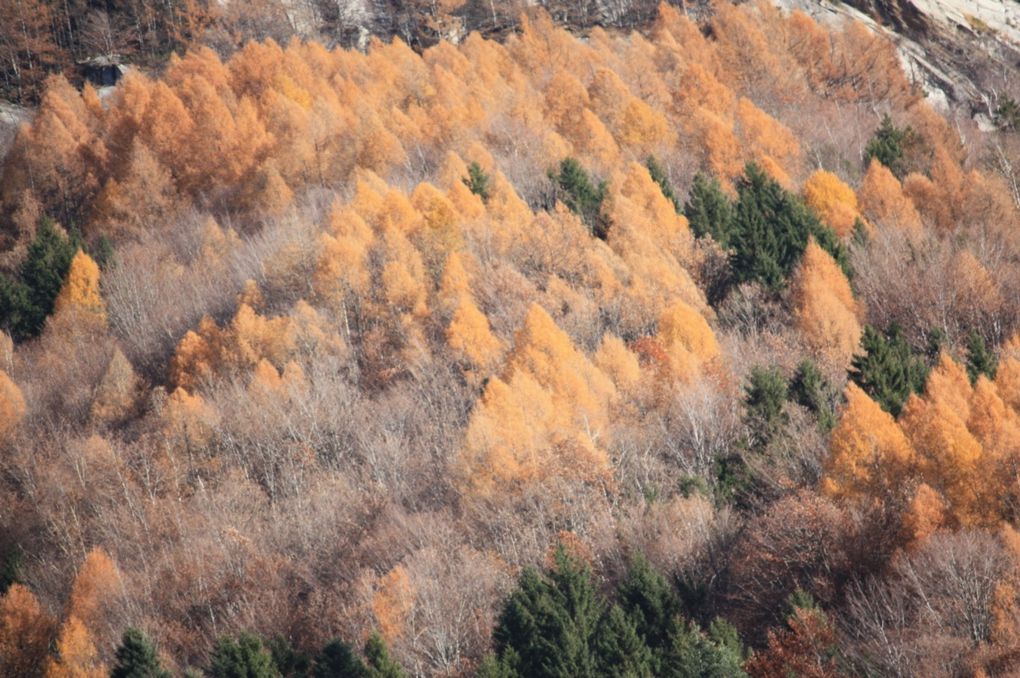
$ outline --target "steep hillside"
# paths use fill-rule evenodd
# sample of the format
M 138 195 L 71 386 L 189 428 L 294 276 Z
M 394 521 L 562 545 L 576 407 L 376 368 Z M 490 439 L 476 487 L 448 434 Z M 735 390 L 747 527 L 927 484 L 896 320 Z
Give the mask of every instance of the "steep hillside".
M 845 8 L 821 21 L 765 3 L 660 8 L 637 28 L 569 30 L 538 8 L 501 32 L 426 45 L 366 38 L 363 50 L 231 35 L 212 49 L 219 16 L 173 37 L 194 46 L 159 69 L 135 69 L 104 94 L 51 76 L 3 160 L 0 209 L 0 675 L 23 676 L 488 676 L 1006 676 L 1020 669 L 1020 325 L 1020 111 L 997 110 L 993 126 L 939 106 L 902 67 L 904 51 L 939 44 L 930 24 L 886 12 L 918 37 L 898 43 Z

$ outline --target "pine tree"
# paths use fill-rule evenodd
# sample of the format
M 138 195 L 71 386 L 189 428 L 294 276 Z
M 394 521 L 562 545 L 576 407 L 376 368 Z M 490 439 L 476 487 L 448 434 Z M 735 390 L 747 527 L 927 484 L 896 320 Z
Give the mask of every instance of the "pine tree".
M 602 205 L 607 193 L 607 183 L 603 181 L 595 184 L 577 160 L 573 158 L 564 158 L 557 171 L 550 170 L 549 177 L 555 184 L 557 197 L 573 212 L 578 215 L 596 237 L 605 240 L 608 234 L 609 222 L 602 211 Z
M 368 669 L 363 662 L 349 645 L 338 639 L 334 639 L 327 644 L 315 659 L 314 668 L 310 675 L 314 678 L 368 678 Z
M 364 652 L 367 671 L 366 678 L 404 678 L 405 674 L 397 662 L 391 658 L 386 644 L 381 635 L 374 633 L 369 636 L 365 644 Z
M 478 162 L 472 162 L 468 167 L 468 176 L 462 180 L 472 193 L 480 197 L 484 202 L 488 203 L 490 192 L 490 183 L 491 177 L 486 173 Z
M 53 311 L 55 302 L 62 288 L 77 247 L 73 240 L 64 236 L 50 220 L 43 218 L 15 279 L 6 278 L 0 279 L 0 324 L 15 340 L 20 341 L 36 336 L 42 329 L 46 319 Z
M 670 641 L 663 658 L 660 676 L 664 678 L 747 678 L 742 668 L 743 656 L 739 651 L 735 651 L 730 637 L 723 635 L 721 643 L 707 636 L 694 625 L 684 623 L 680 618 L 676 618 L 670 632 Z
M 111 671 L 110 678 L 170 678 L 170 673 L 162 668 L 154 646 L 141 630 L 134 628 L 130 628 L 124 633 L 122 641 L 115 654 L 115 663 Z
M 828 431 L 835 425 L 835 417 L 833 405 L 832 389 L 813 361 L 805 359 L 798 366 L 789 384 L 789 395 L 790 399 L 815 414 L 822 429 Z
M 983 374 L 990 379 L 994 379 L 997 366 L 997 361 L 993 352 L 989 350 L 982 336 L 975 331 L 968 336 L 966 347 L 967 351 L 967 372 L 972 384 L 977 381 L 978 377 Z
M 529 569 L 522 574 L 517 588 L 507 601 L 492 637 L 501 661 L 519 675 L 538 678 L 575 676 L 581 678 L 597 675 L 596 637 L 604 607 L 591 581 L 588 568 L 567 554 L 561 545 L 556 551 L 554 568 L 543 576 Z
M 809 238 L 813 236 L 820 247 L 830 254 L 850 278 L 848 254 L 831 229 L 823 225 L 815 214 L 796 196 L 790 193 L 755 164 L 751 163 L 746 166 L 744 176 L 738 183 L 738 197 L 735 213 L 735 231 L 731 243 L 734 250 L 731 261 L 737 282 L 757 281 L 774 290 L 781 288 L 808 245 Z
M 665 170 L 659 163 L 655 156 L 648 156 L 646 162 L 646 166 L 652 179 L 658 184 L 663 194 L 673 205 L 677 213 L 683 213 L 683 209 L 679 200 L 675 193 Z
M 213 651 L 210 674 L 214 678 L 279 678 L 271 656 L 258 637 L 247 633 L 242 633 L 236 639 L 222 638 L 218 641 Z
M 722 190 L 717 179 L 707 177 L 700 172 L 695 175 L 689 197 L 683 208 L 683 213 L 688 220 L 692 232 L 698 237 L 710 236 L 724 248 L 729 248 L 734 234 L 734 208 L 732 203 Z
M 906 146 L 913 142 L 914 132 L 909 126 L 902 129 L 895 126 L 890 116 L 885 114 L 880 125 L 866 146 L 864 159 L 866 166 L 873 157 L 893 172 L 898 178 L 902 178 L 906 171 L 904 160 Z
M 752 369 L 745 391 L 745 417 L 752 434 L 752 444 L 759 449 L 765 447 L 782 429 L 786 422 L 786 416 L 783 409 L 788 394 L 786 381 L 776 367 L 767 368 L 758 366 Z
M 619 605 L 632 621 L 639 635 L 652 651 L 659 652 L 667 643 L 667 634 L 673 619 L 680 613 L 679 599 L 665 578 L 653 569 L 642 555 L 637 555 L 632 561 L 626 577 L 619 587 L 618 592 Z
M 862 353 L 853 358 L 850 377 L 856 383 L 888 412 L 897 417 L 905 401 L 911 393 L 921 393 L 927 378 L 928 369 L 923 360 L 914 354 L 897 326 L 892 325 L 884 335 L 871 326 L 865 327 L 861 342 Z
M 598 675 L 610 678 L 652 678 L 655 674 L 652 652 L 639 634 L 633 620 L 618 606 L 614 605 L 605 616 L 599 629 L 595 644 L 595 652 L 597 656 Z

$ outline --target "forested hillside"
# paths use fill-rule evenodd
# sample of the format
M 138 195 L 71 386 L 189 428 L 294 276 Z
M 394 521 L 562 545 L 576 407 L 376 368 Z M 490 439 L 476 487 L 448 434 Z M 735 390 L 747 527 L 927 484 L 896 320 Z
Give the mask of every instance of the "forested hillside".
M 153 75 L 136 69 L 105 95 L 51 75 L 3 161 L 0 206 L 0 676 L 490 676 L 715 676 L 719 677 L 1006 676 L 1020 670 L 1020 192 L 1012 169 L 1020 159 L 1020 139 L 1008 120 L 992 133 L 936 112 L 902 72 L 893 45 L 855 22 L 832 29 L 767 4 L 718 2 L 697 22 L 667 4 L 641 31 L 595 28 L 580 36 L 535 10 L 500 40 L 475 34 L 416 51 L 403 42 L 372 40 L 363 53 L 306 42 L 249 41 L 226 59 L 197 45 Z

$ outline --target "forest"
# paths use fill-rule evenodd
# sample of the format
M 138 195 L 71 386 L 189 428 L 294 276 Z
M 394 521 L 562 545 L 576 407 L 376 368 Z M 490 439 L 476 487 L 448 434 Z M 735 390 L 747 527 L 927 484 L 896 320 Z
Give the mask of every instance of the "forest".
M 115 88 L 101 92 L 56 73 L 39 78 L 34 112 L 7 144 L 0 186 L 0 675 L 52 678 L 586 677 L 837 678 L 856 676 L 1000 677 L 1020 673 L 1020 187 L 1020 133 L 1012 124 L 984 130 L 967 116 L 936 108 L 904 73 L 892 42 L 853 21 L 832 27 L 761 2 L 716 2 L 696 16 L 664 3 L 643 26 L 567 28 L 541 7 L 520 15 L 505 34 L 423 44 L 370 38 L 364 50 L 256 35 L 225 54 L 185 35 L 160 67 L 132 68 Z

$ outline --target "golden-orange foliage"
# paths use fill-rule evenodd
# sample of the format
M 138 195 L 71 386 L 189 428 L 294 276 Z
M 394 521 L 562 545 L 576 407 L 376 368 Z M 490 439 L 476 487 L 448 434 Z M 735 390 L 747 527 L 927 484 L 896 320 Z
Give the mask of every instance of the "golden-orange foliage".
M 3 370 L 0 370 L 0 439 L 5 438 L 16 428 L 26 413 L 26 405 L 20 389 Z
M 682 301 L 676 301 L 664 310 L 658 319 L 658 331 L 656 337 L 667 353 L 673 377 L 684 382 L 692 381 L 699 375 L 701 367 L 717 359 L 720 354 L 720 349 L 714 333 L 703 316 L 696 310 Z
M 865 502 L 897 500 L 916 465 L 916 454 L 910 442 L 892 417 L 855 384 L 850 383 L 845 392 L 847 404 L 830 438 L 831 451 L 826 466 L 823 488 L 832 496 L 857 500 Z
M 841 181 L 835 174 L 822 170 L 817 170 L 808 178 L 803 187 L 804 199 L 835 232 L 841 238 L 847 238 L 852 234 L 855 223 L 859 216 L 857 205 L 857 197 L 851 188 Z
M 826 363 L 842 369 L 847 367 L 858 347 L 862 331 L 857 315 L 858 310 L 848 281 L 840 268 L 833 258 L 812 240 L 807 247 L 793 283 L 793 297 L 798 328 L 809 345 Z
M 0 673 L 9 676 L 28 676 L 37 675 L 44 661 L 54 630 L 54 621 L 43 609 L 34 595 L 22 584 L 12 584 L 0 600 Z
M 872 223 L 885 227 L 901 229 L 914 239 L 920 238 L 923 228 L 920 215 L 911 200 L 905 195 L 899 182 L 893 174 L 876 159 L 872 159 L 858 191 L 857 196 L 862 214 Z
M 477 368 L 490 371 L 498 360 L 503 349 L 502 342 L 492 334 L 488 319 L 477 307 L 471 299 L 467 298 L 462 300 L 456 309 L 447 330 L 447 340 L 451 348 L 466 358 Z
M 103 322 L 106 318 L 106 307 L 99 288 L 100 271 L 96 262 L 82 250 L 78 250 L 73 258 L 62 289 L 55 302 L 55 313 L 60 314 L 74 313 Z
M 86 625 L 73 614 L 63 624 L 57 639 L 55 656 L 47 661 L 45 673 L 46 678 L 106 678 L 109 669 L 100 661 L 98 651 Z
M 403 566 L 397 565 L 385 575 L 379 578 L 376 583 L 376 589 L 372 599 L 372 608 L 381 634 L 388 643 L 392 643 L 403 635 L 407 619 L 413 608 L 415 592 L 412 584 Z
M 93 548 L 87 555 L 75 578 L 68 603 L 68 615 L 75 617 L 87 626 L 90 626 L 99 620 L 104 608 L 115 597 L 122 587 L 119 570 L 110 557 L 100 548 Z

